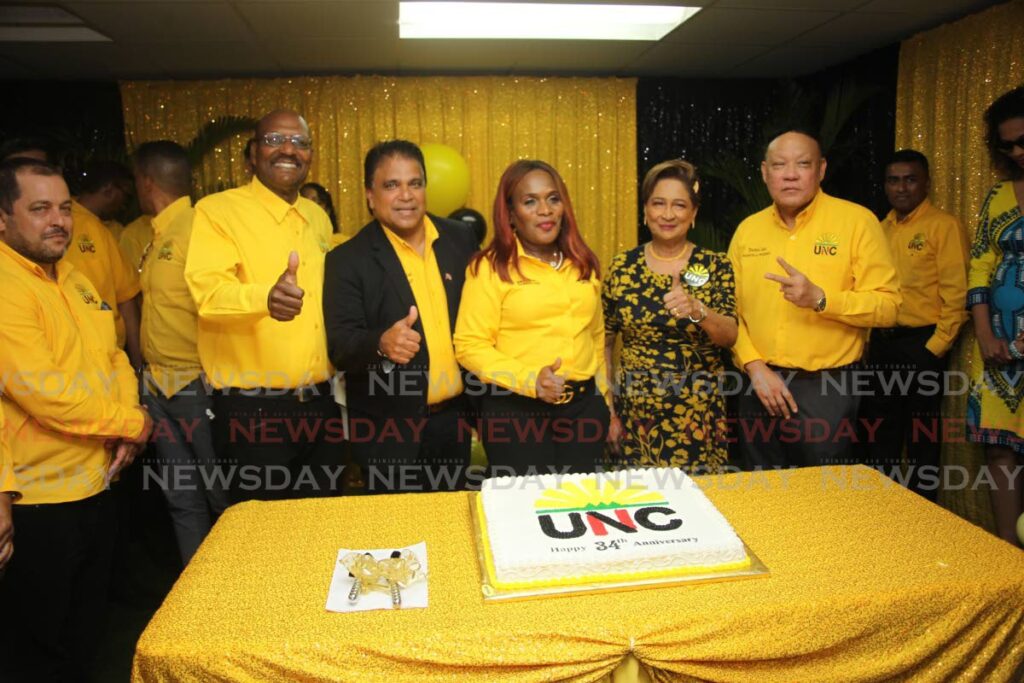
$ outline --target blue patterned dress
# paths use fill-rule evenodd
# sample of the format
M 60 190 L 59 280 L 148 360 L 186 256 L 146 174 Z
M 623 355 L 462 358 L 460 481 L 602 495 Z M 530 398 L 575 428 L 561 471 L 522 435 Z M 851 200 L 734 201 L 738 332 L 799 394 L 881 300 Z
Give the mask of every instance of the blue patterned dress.
M 1021 212 L 1012 182 L 1004 182 L 996 185 L 989 193 L 980 212 L 979 222 L 972 247 L 969 278 L 968 307 L 981 303 L 989 304 L 993 332 L 998 339 L 1012 342 L 1024 328 L 1024 216 Z M 968 437 L 972 442 L 1009 447 L 1018 453 L 1024 453 L 1024 410 L 1020 410 L 1024 395 L 1024 361 L 1014 361 L 1005 366 L 985 367 L 977 346 L 972 353 L 975 371 L 967 406 Z

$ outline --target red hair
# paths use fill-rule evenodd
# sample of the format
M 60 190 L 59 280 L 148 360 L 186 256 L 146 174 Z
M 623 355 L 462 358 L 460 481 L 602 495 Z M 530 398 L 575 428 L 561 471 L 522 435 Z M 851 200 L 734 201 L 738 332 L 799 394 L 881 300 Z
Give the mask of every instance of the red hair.
M 510 220 L 512 197 L 517 186 L 528 173 L 540 170 L 550 175 L 562 199 L 564 210 L 557 240 L 558 247 L 569 261 L 573 262 L 581 274 L 581 280 L 589 280 L 592 275 L 600 278 L 600 269 L 597 257 L 584 241 L 579 231 L 568 191 L 563 180 L 557 170 L 545 162 L 537 160 L 519 160 L 510 165 L 502 175 L 494 201 L 493 214 L 494 235 L 490 244 L 476 255 L 472 263 L 472 274 L 476 274 L 482 261 L 487 259 L 502 281 L 512 282 L 511 272 L 512 267 L 521 274 L 518 258 L 517 239 Z

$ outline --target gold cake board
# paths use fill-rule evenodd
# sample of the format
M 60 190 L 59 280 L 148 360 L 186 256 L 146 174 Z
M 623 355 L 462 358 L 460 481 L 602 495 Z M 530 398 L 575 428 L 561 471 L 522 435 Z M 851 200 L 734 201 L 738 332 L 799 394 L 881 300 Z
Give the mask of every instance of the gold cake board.
M 596 593 L 679 586 L 694 584 L 768 577 L 770 573 L 768 568 L 744 542 L 744 547 L 751 564 L 741 568 L 719 571 L 625 581 L 582 583 L 578 584 L 511 589 L 496 587 L 491 580 L 487 557 L 489 551 L 485 533 L 486 525 L 482 518 L 481 507 L 478 503 L 480 492 L 472 492 L 469 499 L 481 579 L 481 589 L 485 600 L 515 600 L 566 595 L 582 592 Z

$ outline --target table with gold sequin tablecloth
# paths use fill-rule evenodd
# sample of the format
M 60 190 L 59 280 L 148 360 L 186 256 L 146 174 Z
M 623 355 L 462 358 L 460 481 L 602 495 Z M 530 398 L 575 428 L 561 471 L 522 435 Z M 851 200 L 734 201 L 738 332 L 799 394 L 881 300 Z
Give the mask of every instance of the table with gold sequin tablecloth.
M 414 494 L 240 504 L 223 515 L 139 640 L 133 668 L 133 681 L 593 681 L 642 677 L 657 681 L 1019 681 L 1024 668 L 1024 553 L 897 486 L 873 470 L 858 466 L 734 474 L 699 478 L 702 487 L 772 573 L 768 578 L 514 601 L 483 601 L 468 493 Z M 338 547 L 402 547 L 422 540 L 428 544 L 429 608 L 338 614 L 323 609 Z

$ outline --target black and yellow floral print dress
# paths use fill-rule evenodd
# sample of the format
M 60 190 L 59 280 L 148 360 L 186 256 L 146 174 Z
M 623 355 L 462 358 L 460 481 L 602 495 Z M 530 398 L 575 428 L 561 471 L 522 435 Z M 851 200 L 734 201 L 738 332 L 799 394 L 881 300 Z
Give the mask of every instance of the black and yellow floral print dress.
M 622 334 L 622 349 L 616 378 L 615 409 L 624 426 L 622 453 L 628 465 L 644 467 L 677 466 L 691 473 L 719 472 L 727 462 L 727 452 L 724 397 L 721 392 L 723 369 L 721 349 L 713 344 L 699 325 L 684 318 L 677 321 L 665 308 L 663 299 L 672 285 L 672 276 L 655 273 L 648 267 L 642 245 L 614 257 L 604 281 L 603 302 L 607 335 Z M 718 313 L 736 318 L 733 269 L 725 254 L 695 247 L 685 271 L 680 273 L 680 281 L 687 292 Z

